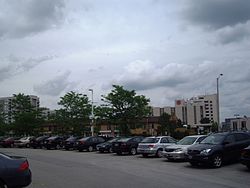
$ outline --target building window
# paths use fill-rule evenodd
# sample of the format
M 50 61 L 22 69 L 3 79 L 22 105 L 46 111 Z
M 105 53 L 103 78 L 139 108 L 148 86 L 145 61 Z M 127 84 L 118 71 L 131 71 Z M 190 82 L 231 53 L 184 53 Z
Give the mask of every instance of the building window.
M 237 126 L 237 122 L 233 122 L 233 129 L 234 131 L 238 130 Z

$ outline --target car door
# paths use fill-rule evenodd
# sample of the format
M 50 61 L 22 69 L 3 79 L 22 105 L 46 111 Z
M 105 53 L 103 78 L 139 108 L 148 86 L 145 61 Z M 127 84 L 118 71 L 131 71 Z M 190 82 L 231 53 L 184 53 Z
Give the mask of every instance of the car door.
M 237 156 L 237 146 L 234 134 L 230 134 L 228 135 L 227 135 L 222 144 L 223 144 L 223 158 L 225 161 L 229 161 L 235 159 Z
M 167 137 L 162 137 L 160 141 L 159 150 L 160 148 L 164 150 L 166 146 L 171 145 L 171 143 Z

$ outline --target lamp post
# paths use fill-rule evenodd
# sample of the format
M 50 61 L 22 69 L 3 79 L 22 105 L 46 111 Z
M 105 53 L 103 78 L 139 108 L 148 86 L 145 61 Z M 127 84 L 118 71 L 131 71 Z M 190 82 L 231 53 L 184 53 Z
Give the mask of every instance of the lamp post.
M 93 102 L 94 104 L 93 99 L 93 89 L 89 89 L 89 90 L 91 93 L 91 133 L 93 137 L 94 135 L 94 109 Z
M 218 129 L 220 126 L 220 110 L 219 106 L 220 108 L 219 97 L 219 80 L 222 75 L 223 77 L 223 74 L 219 74 L 219 75 L 216 79 L 217 83 L 216 81 L 217 87 L 217 110 L 218 124 Z

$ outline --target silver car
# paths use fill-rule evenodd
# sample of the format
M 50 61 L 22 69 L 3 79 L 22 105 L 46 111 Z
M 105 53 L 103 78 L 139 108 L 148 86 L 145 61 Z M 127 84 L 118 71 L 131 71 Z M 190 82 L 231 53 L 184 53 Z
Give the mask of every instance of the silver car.
M 180 140 L 176 145 L 168 146 L 167 146 L 163 152 L 163 156 L 167 158 L 169 160 L 183 160 L 187 158 L 187 149 L 192 145 L 196 144 L 200 142 L 205 138 L 206 138 L 206 135 L 194 135 L 192 136 L 187 136 Z
M 162 153 L 165 147 L 171 145 L 175 144 L 177 141 L 173 138 L 169 136 L 158 136 L 156 137 L 147 137 L 144 139 L 142 141 L 138 146 L 137 151 L 138 154 L 142 154 L 143 157 L 147 157 L 149 155 L 154 155 L 158 157 L 162 157 Z

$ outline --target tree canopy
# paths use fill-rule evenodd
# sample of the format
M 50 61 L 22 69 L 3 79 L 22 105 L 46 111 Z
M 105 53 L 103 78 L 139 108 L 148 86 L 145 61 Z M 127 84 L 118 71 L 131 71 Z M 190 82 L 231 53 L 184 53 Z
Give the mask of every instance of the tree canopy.
M 113 89 L 110 93 L 105 96 L 103 96 L 103 101 L 105 102 L 106 106 L 105 105 L 106 111 L 106 115 L 115 122 L 118 126 L 122 135 L 126 135 L 130 134 L 129 130 L 129 126 L 139 122 L 142 118 L 150 114 L 150 109 L 151 109 L 148 105 L 150 101 L 149 99 L 142 95 L 136 95 L 136 92 L 133 90 L 130 91 L 123 88 L 123 86 L 115 85 L 113 85 Z
M 77 134 L 81 134 L 83 133 L 85 129 L 85 125 L 89 123 L 89 118 L 91 111 L 91 106 L 88 97 L 85 95 L 71 91 L 71 92 L 66 93 L 63 97 L 61 97 L 59 102 L 57 103 L 63 107 L 56 111 L 56 117 L 57 121 L 61 124 L 63 124 L 66 129 L 72 129 L 73 132 Z

